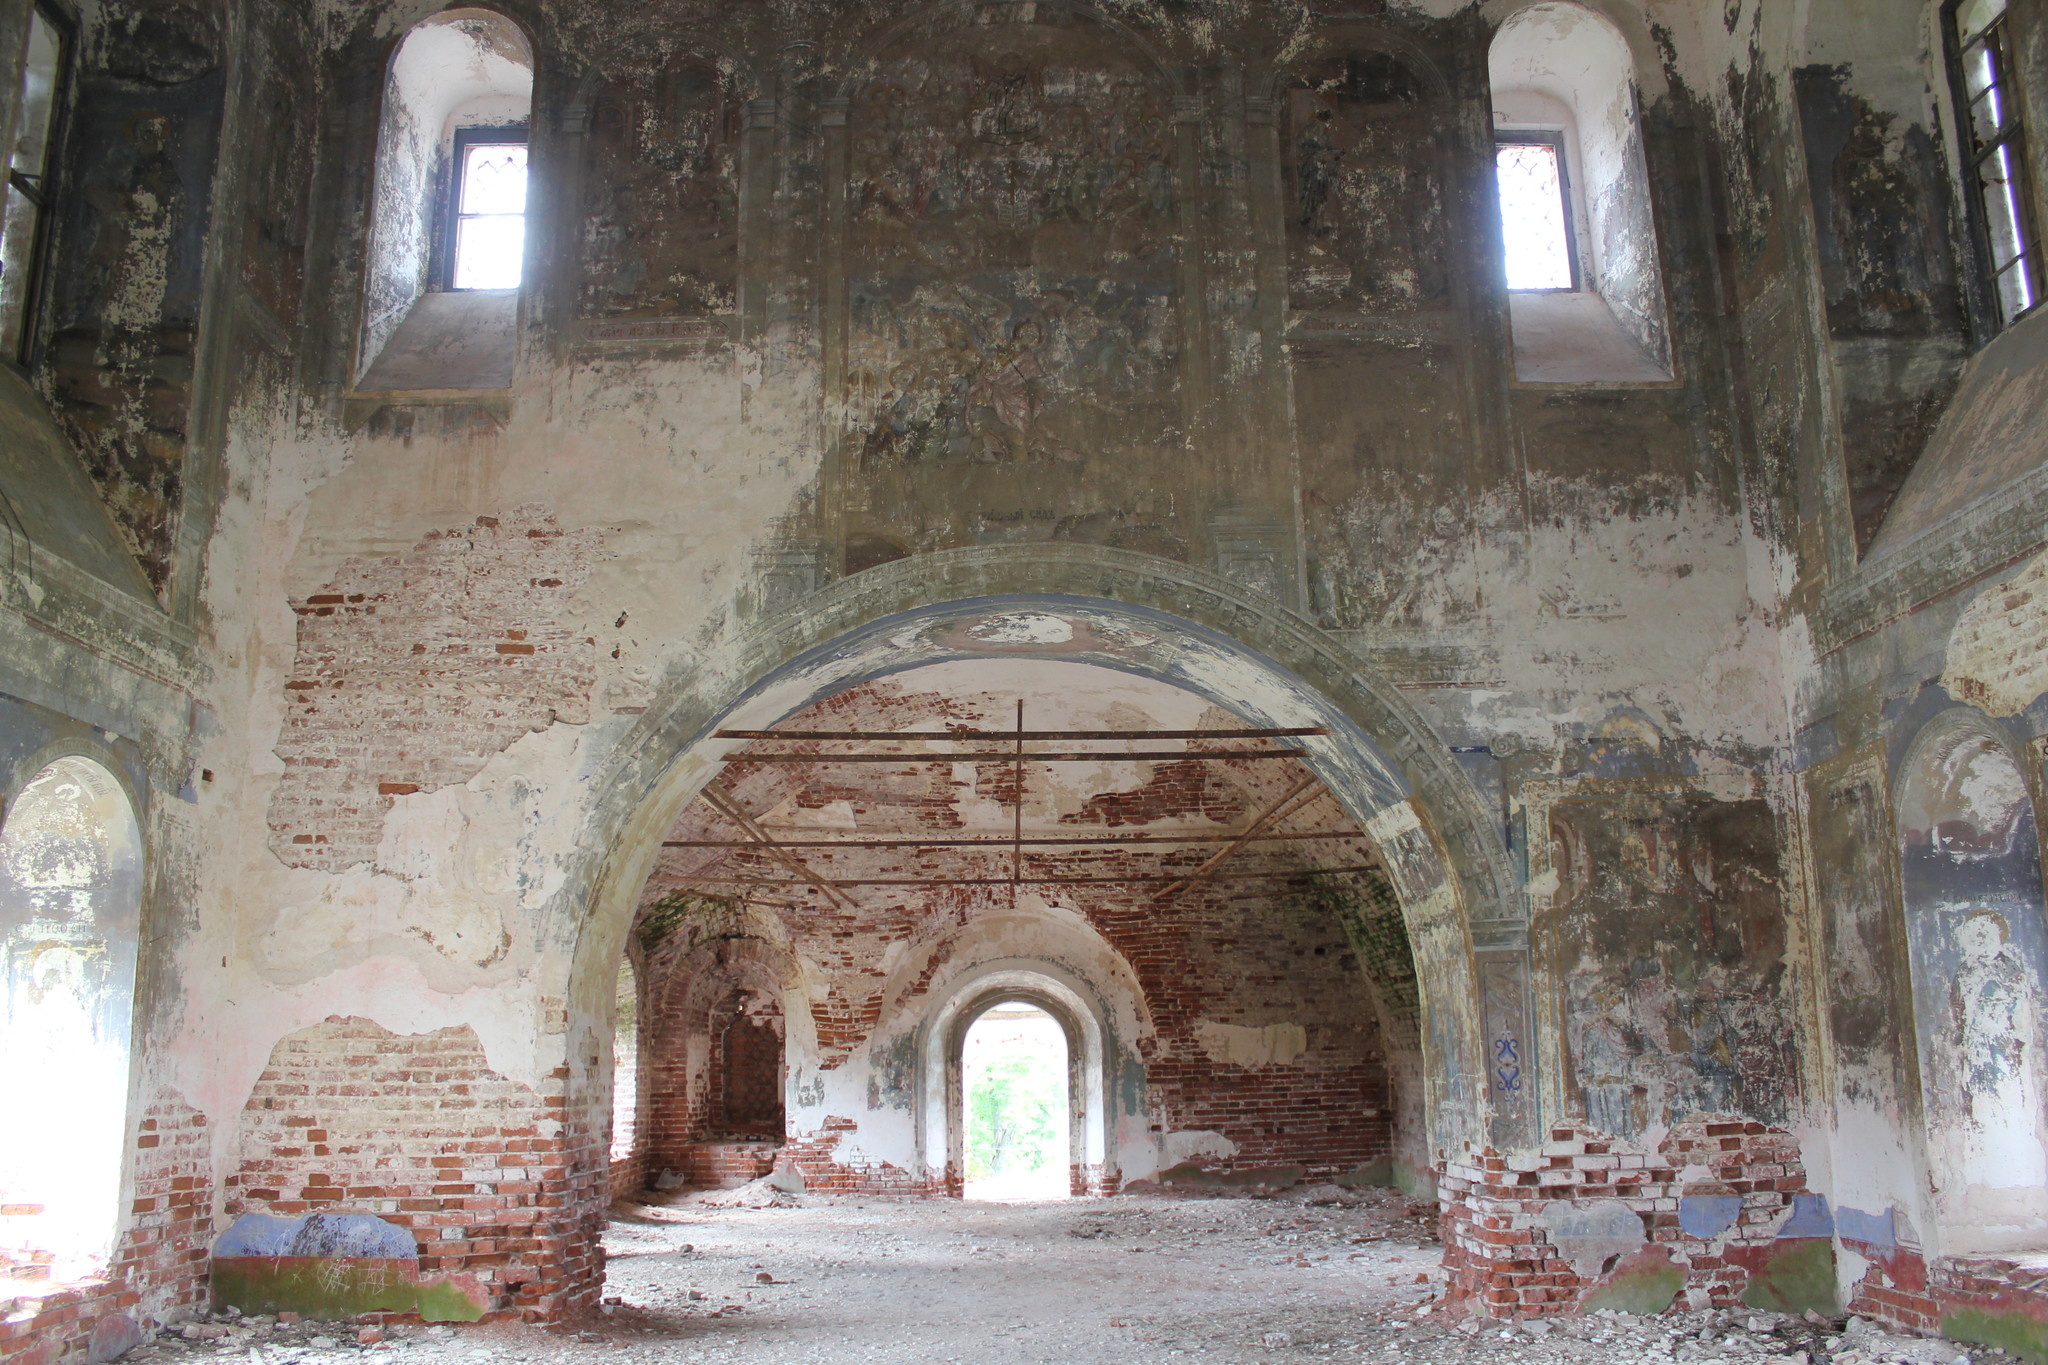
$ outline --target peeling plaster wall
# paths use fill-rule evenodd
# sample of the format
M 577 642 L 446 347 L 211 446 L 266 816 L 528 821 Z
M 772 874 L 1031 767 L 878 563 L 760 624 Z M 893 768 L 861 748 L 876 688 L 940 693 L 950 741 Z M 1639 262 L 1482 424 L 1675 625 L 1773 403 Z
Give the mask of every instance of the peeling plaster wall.
M 1949 393 L 1976 338 L 1937 49 L 1911 6 L 1606 2 L 1630 51 L 1675 380 L 1656 388 L 1515 385 L 1486 204 L 1486 38 L 1512 6 L 1232 7 L 1196 18 L 1153 5 L 970 9 L 532 5 L 535 203 L 513 386 L 431 402 L 352 392 L 363 342 L 414 285 L 376 265 L 391 178 L 370 175 L 391 50 L 422 9 L 334 0 L 315 8 L 90 5 L 58 295 L 34 394 L 4 395 L 24 429 L 60 422 L 105 509 L 57 478 L 24 503 L 135 558 L 165 610 L 110 580 L 131 575 L 9 522 L 0 659 L 9 754 L 66 736 L 119 747 L 136 775 L 149 859 L 129 1173 L 139 1200 L 114 1258 L 154 1316 L 182 1313 L 259 1121 L 248 1104 L 280 1045 L 351 1017 L 381 1037 L 464 1037 L 468 1065 L 553 1116 L 546 1164 L 572 1204 L 535 1257 L 548 1287 L 502 1300 L 543 1316 L 589 1303 L 619 948 L 661 840 L 720 747 L 697 732 L 723 713 L 767 725 L 873 661 L 794 656 L 871 622 L 987 592 L 1097 596 L 1158 613 L 1143 643 L 1103 616 L 1052 648 L 1201 681 L 1267 723 L 1347 715 L 1313 760 L 1371 824 L 1403 906 L 1421 986 L 1412 1019 L 1367 998 L 1392 1096 L 1391 1143 L 1415 1166 L 1502 1175 L 1556 1124 L 1614 1123 L 1651 1154 L 1658 1131 L 1736 1122 L 1830 1202 L 1842 1298 L 1926 1326 L 1963 1282 L 1937 1265 L 1891 800 L 1906 745 L 1954 702 L 1996 714 L 2031 786 L 2041 783 L 2031 604 L 2044 501 L 2023 458 L 1943 485 L 1977 490 L 1893 550 L 1877 533 L 1929 430 L 2005 420 Z M 1100 991 L 1120 1061 L 1229 1068 L 1294 1046 L 1256 983 L 1219 1016 L 1156 1006 L 1140 942 L 1102 916 L 1103 947 L 1041 918 L 922 939 L 870 1007 L 806 965 L 786 988 L 792 1117 L 817 1164 L 921 1176 L 915 1107 L 873 1103 L 950 964 L 1050 955 Z M 1100 1158 L 1128 1179 L 1174 1156 L 1262 1153 L 1191 1098 L 1160 1134 L 1136 1090 Z M 1583 1061 L 1605 1000 L 1625 1002 L 1619 1076 L 1656 1071 L 1656 1102 L 1609 1104 Z M 1530 911 L 1573 934 L 1571 963 L 1530 961 Z M 1562 792 L 1598 797 L 1611 819 L 1580 829 Z M 1189 913 L 1218 938 L 1243 910 L 1206 902 Z M 950 625 L 902 624 L 906 660 Z M 1269 649 L 1256 665 L 1184 624 Z

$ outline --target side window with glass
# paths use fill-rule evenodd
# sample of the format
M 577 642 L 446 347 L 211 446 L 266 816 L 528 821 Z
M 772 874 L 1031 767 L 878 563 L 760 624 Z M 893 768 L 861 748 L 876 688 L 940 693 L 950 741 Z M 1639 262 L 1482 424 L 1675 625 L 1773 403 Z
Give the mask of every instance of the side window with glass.
M 0 353 L 17 362 L 26 362 L 31 348 L 53 210 L 54 165 L 73 39 L 69 22 L 54 9 L 39 3 L 29 12 L 17 68 L 12 73 L 12 110 L 0 111 L 0 119 L 12 114 L 3 219 L 0 219 Z
M 1950 0 L 1947 12 L 1953 86 L 1957 95 L 1972 228 L 1999 326 L 2009 325 L 2041 301 L 2042 267 L 2034 201 L 2027 174 L 2026 132 L 2022 122 L 2014 37 L 2006 0 Z
M 524 243 L 527 182 L 527 147 L 524 127 L 479 127 L 459 129 L 455 134 L 447 288 L 461 290 L 517 288 L 520 284 Z
M 421 20 L 394 46 L 386 73 L 383 114 L 378 135 L 357 385 L 362 391 L 505 388 L 513 381 L 517 354 L 516 324 L 525 250 L 529 137 L 532 122 L 535 67 L 532 43 L 516 23 L 496 11 L 454 7 Z

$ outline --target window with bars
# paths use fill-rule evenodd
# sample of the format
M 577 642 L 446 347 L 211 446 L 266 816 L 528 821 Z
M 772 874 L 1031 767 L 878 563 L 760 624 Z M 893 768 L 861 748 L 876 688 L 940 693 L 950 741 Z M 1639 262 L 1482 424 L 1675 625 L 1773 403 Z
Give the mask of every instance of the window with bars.
M 0 355 L 25 364 L 33 345 L 53 216 L 54 166 L 72 45 L 72 31 L 67 20 L 55 10 L 39 3 L 31 11 L 17 69 L 13 73 L 14 116 L 6 172 L 4 208 L 0 208 Z
M 453 290 L 513 289 L 520 285 L 524 250 L 524 218 L 527 189 L 527 138 L 523 127 L 478 127 L 457 130 L 453 148 L 454 169 L 449 230 L 447 288 Z
M 2042 286 L 2040 248 L 2026 166 L 2026 148 L 2016 84 L 2019 68 L 2014 60 L 2013 37 L 2005 0 L 1951 0 L 1947 9 L 1954 85 L 1958 97 L 1973 230 L 2000 326 L 2008 325 L 2040 303 Z

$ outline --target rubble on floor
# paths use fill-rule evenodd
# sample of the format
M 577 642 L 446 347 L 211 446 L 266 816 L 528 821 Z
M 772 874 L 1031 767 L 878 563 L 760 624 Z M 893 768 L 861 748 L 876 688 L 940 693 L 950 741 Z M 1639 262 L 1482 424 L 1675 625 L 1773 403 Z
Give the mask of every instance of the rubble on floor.
M 227 1315 L 169 1330 L 125 1358 L 146 1365 L 482 1365 L 670 1365 L 930 1365 L 1053 1362 L 1063 1365 L 1293 1365 L 1325 1359 L 1372 1365 L 1628 1365 L 1722 1361 L 1772 1365 L 1992 1365 L 2014 1359 L 2001 1352 L 1885 1333 L 1866 1322 L 1721 1309 L 1639 1318 L 1610 1313 L 1518 1323 L 1474 1319 L 1440 1301 L 1442 1277 L 1426 1206 L 1385 1190 L 1340 1205 L 1285 1199 L 1129 1197 L 1018 1204 L 864 1199 L 779 1192 L 781 1206 L 719 1207 L 685 1193 L 647 1196 L 663 1202 L 623 1206 L 606 1236 L 608 1297 L 600 1312 L 581 1324 L 549 1331 L 512 1324 L 463 1325 L 292 1323 Z

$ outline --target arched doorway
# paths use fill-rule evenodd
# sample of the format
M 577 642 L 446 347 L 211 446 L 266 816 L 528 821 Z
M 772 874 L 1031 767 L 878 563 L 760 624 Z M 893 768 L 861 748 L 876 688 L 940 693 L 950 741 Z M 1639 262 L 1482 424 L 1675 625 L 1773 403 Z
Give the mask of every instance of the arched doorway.
M 136 954 L 143 879 L 142 837 L 132 803 L 115 775 L 90 758 L 65 755 L 38 770 L 9 804 L 0 833 L 0 1027 L 0 1089 L 18 1115 L 42 1115 L 46 1121 L 0 1124 L 0 1201 L 12 1206 L 0 1225 L 0 1261 L 20 1273 L 64 1281 L 86 1278 L 106 1268 L 121 1211 Z
M 1529 1054 L 1526 917 L 1506 855 L 1497 813 L 1482 803 L 1445 748 L 1399 694 L 1306 622 L 1213 576 L 1134 553 L 1054 543 L 945 552 L 880 566 L 804 600 L 804 610 L 776 616 L 742 641 L 732 656 L 674 677 L 598 779 L 588 860 L 568 870 L 592 897 L 563 938 L 576 944 L 565 987 L 572 1000 L 602 1014 L 611 975 L 667 836 L 739 743 L 714 732 L 765 728 L 848 686 L 947 660 L 1049 657 L 1166 681 L 1225 707 L 1238 722 L 1255 727 L 1308 726 L 1304 760 L 1383 857 L 1391 905 L 1412 947 L 1417 976 L 1406 1026 L 1416 1042 L 1417 1148 L 1453 1152 L 1532 1141 L 1542 1121 L 1533 1089 L 1489 1074 L 1488 1057 L 1498 1048 Z M 817 1093 L 815 1081 L 791 1068 L 792 1104 Z
M 1075 1107 L 1070 1096 L 1077 1084 L 1066 1027 L 1053 1015 L 1029 999 L 1011 998 L 996 1001 L 978 1011 L 962 1033 L 960 1063 L 963 1194 L 970 1199 L 1007 1200 L 1066 1198 L 1074 1194 L 1079 1170 L 1073 1159 Z
M 2048 1094 L 2048 1016 L 2042 983 L 2048 979 L 2048 929 L 2036 817 L 2023 770 L 1999 733 L 1975 711 L 1958 708 L 1934 719 L 1914 743 L 1899 792 L 1900 860 L 1931 1184 L 1941 1254 L 1951 1255 L 2040 1249 L 2048 1235 L 2048 1120 L 2043 1116 Z
M 739 1148 L 784 1136 L 784 1110 L 755 1130 L 734 1109 L 752 1013 L 777 1006 L 731 977 L 736 955 L 772 937 L 805 965 L 806 990 L 786 993 L 790 1011 L 811 1021 L 812 1045 L 788 1048 L 787 1144 L 779 1158 L 816 1187 L 855 1192 L 960 1192 L 969 1172 L 960 1068 L 966 1030 L 1001 999 L 1032 998 L 1065 1020 L 1089 1095 L 1077 1095 L 1072 1184 L 1104 1193 L 1191 1163 L 1222 1180 L 1238 1169 L 1295 1169 L 1333 1178 L 1427 1168 L 1422 1125 L 1395 1118 L 1428 1111 L 1412 1034 L 1385 1018 L 1417 980 L 1414 956 L 1379 846 L 1302 760 L 1318 726 L 1253 727 L 1209 699 L 1158 679 L 1066 658 L 951 659 L 850 684 L 763 729 L 730 727 L 720 772 L 676 820 L 643 893 L 636 941 L 681 974 L 652 994 L 685 1002 L 710 1052 L 693 1147 L 677 1168 L 699 1185 L 760 1173 L 775 1154 Z M 903 1052 L 952 1069 L 919 1100 Z M 1114 1106 L 1102 1074 L 1111 1050 L 1129 1079 Z M 1121 1026 L 1087 996 L 1125 999 Z

